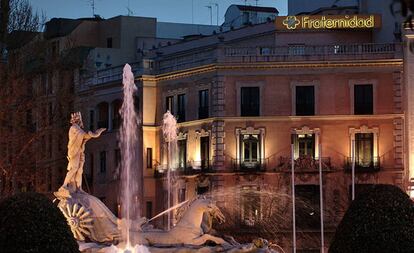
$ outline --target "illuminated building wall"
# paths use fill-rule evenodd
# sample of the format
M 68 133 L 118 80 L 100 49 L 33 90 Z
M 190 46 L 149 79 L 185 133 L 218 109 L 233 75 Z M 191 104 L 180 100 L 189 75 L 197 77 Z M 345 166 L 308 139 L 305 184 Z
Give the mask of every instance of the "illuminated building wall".
M 153 64 L 153 68 L 147 70 L 150 74 L 138 79 L 143 86 L 156 90 L 157 99 L 148 101 L 148 116 L 155 121 L 144 127 L 159 134 L 146 136 L 146 140 L 159 148 L 154 149 L 157 164 L 162 164 L 162 141 L 160 137 L 162 114 L 168 109 L 172 109 L 179 121 L 179 138 L 184 144 L 179 146 L 186 151 L 179 152 L 180 159 L 184 159 L 185 165 L 179 168 L 173 188 L 173 204 L 192 197 L 196 194 L 212 194 L 221 207 L 239 220 L 238 229 L 248 234 L 268 212 L 265 198 L 260 194 L 269 190 L 282 195 L 290 195 L 290 172 L 291 141 L 293 138 L 296 176 L 295 184 L 298 188 L 298 195 L 311 203 L 319 193 L 318 164 L 321 158 L 323 166 L 323 182 L 326 214 L 327 238 L 331 236 L 350 202 L 351 172 L 351 143 L 355 141 L 357 193 L 366 185 L 383 183 L 396 185 L 407 191 L 406 169 L 404 165 L 404 134 L 401 130 L 404 124 L 403 85 L 401 79 L 403 67 L 402 50 L 398 43 L 372 44 L 370 32 L 348 30 L 336 31 L 316 31 L 277 32 L 272 23 L 268 23 L 159 49 L 154 57 L 149 59 Z M 285 247 L 290 248 L 291 228 L 290 199 L 279 202 L 286 223 L 283 231 L 274 235 Z M 298 248 L 318 248 L 316 232 L 320 229 L 311 224 L 305 224 L 300 228 Z M 165 192 L 157 188 L 152 200 L 157 213 L 165 208 Z M 200 108 L 202 90 L 208 90 L 208 117 L 198 118 L 203 112 Z M 155 176 L 145 180 L 159 182 L 150 184 L 161 187 L 165 181 L 165 174 L 154 167 Z M 179 107 L 183 96 L 185 111 L 184 115 Z M 257 206 L 251 207 L 245 202 L 257 202 Z M 152 89 L 147 96 L 152 97 Z

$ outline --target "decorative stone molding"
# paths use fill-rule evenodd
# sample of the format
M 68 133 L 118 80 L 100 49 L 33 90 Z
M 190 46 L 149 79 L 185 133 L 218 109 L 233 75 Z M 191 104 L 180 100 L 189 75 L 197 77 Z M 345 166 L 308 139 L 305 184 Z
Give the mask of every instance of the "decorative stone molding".
M 188 132 L 182 132 L 180 131 L 177 135 L 177 140 L 186 140 L 188 136 Z
M 211 91 L 212 89 L 211 100 L 212 109 L 211 112 L 211 116 L 220 117 L 225 116 L 225 77 L 221 76 L 216 76 L 213 81 Z
M 259 135 L 260 147 L 260 158 L 263 162 L 264 161 L 265 155 L 265 128 L 258 128 L 248 127 L 244 129 L 240 128 L 236 128 L 235 132 L 236 138 L 236 157 L 237 161 L 241 161 L 243 159 L 241 149 L 240 136 L 242 135 L 246 135 L 250 134 Z
M 314 134 L 315 136 L 315 159 L 317 159 L 320 157 L 320 153 L 319 148 L 320 138 L 321 132 L 319 128 L 309 128 L 308 126 L 304 126 L 301 128 L 293 128 L 291 132 L 293 134 L 299 135 L 300 134 L 305 134 L 303 135 L 310 134 Z M 295 152 L 294 156 L 295 158 L 295 159 L 299 157 L 299 154 Z
M 218 121 L 213 121 L 211 135 L 211 140 L 213 164 L 214 168 L 218 170 L 223 170 L 225 166 L 224 161 L 225 163 L 225 157 L 224 153 L 225 149 L 225 132 L 224 130 L 225 124 L 224 120 L 216 120 Z
M 394 128 L 393 134 L 394 140 L 393 144 L 394 148 L 394 162 L 395 168 L 403 168 L 404 164 L 404 148 L 403 139 L 404 131 L 403 133 L 404 126 L 404 122 L 403 118 L 397 118 L 393 120 Z
M 393 95 L 394 105 L 394 113 L 402 113 L 402 109 L 403 107 L 402 103 L 403 103 L 402 85 L 402 81 L 403 77 L 402 76 L 402 72 L 394 72 L 393 75 L 393 81 L 394 79 L 393 87 L 394 97 Z
M 353 156 L 352 155 L 352 141 L 355 141 L 355 134 L 360 133 L 373 133 L 373 155 L 374 157 L 378 157 L 378 145 L 379 129 L 378 127 L 374 127 L 370 128 L 368 126 L 364 125 L 363 125 L 359 128 L 350 128 L 349 131 L 350 138 L 349 153 L 349 157 Z

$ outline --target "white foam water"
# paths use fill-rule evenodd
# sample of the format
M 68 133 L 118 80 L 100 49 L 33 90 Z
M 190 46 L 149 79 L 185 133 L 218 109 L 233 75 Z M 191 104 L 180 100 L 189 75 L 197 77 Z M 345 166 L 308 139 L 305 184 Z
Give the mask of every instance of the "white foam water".
M 163 117 L 163 127 L 162 125 L 163 136 L 166 144 L 167 154 L 167 195 L 168 193 L 167 200 L 167 209 L 170 209 L 171 205 L 172 205 L 171 200 L 172 175 L 173 171 L 177 169 L 178 166 L 177 153 L 178 148 L 177 143 L 177 122 L 175 118 L 168 110 Z M 168 212 L 167 230 L 170 230 L 171 220 L 171 212 Z

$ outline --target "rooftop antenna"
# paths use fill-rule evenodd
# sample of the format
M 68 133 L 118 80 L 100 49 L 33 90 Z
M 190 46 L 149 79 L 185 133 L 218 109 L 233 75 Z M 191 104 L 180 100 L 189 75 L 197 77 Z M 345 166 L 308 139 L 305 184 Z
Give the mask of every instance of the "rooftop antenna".
M 216 15 L 217 17 L 216 16 L 217 20 L 217 27 L 219 24 L 219 4 L 218 3 L 214 3 L 214 4 L 216 7 Z
M 210 5 L 206 6 L 205 7 L 209 9 L 210 13 L 210 25 L 212 25 L 212 6 Z
M 192 24 L 194 24 L 194 0 L 192 0 Z
M 95 16 L 95 0 L 91 0 L 91 6 L 93 15 L 91 16 Z
M 126 15 L 130 16 L 134 14 L 133 13 L 131 9 L 130 8 L 130 0 L 128 0 L 128 4 L 127 8 L 128 14 Z

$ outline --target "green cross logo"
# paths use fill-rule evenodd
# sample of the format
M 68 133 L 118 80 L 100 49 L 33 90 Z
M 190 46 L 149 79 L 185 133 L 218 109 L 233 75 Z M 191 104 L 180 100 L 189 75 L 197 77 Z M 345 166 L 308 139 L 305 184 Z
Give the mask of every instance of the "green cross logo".
M 296 28 L 300 23 L 300 21 L 294 16 L 287 16 L 285 20 L 283 20 L 283 24 L 288 28 L 286 29 L 296 29 Z

